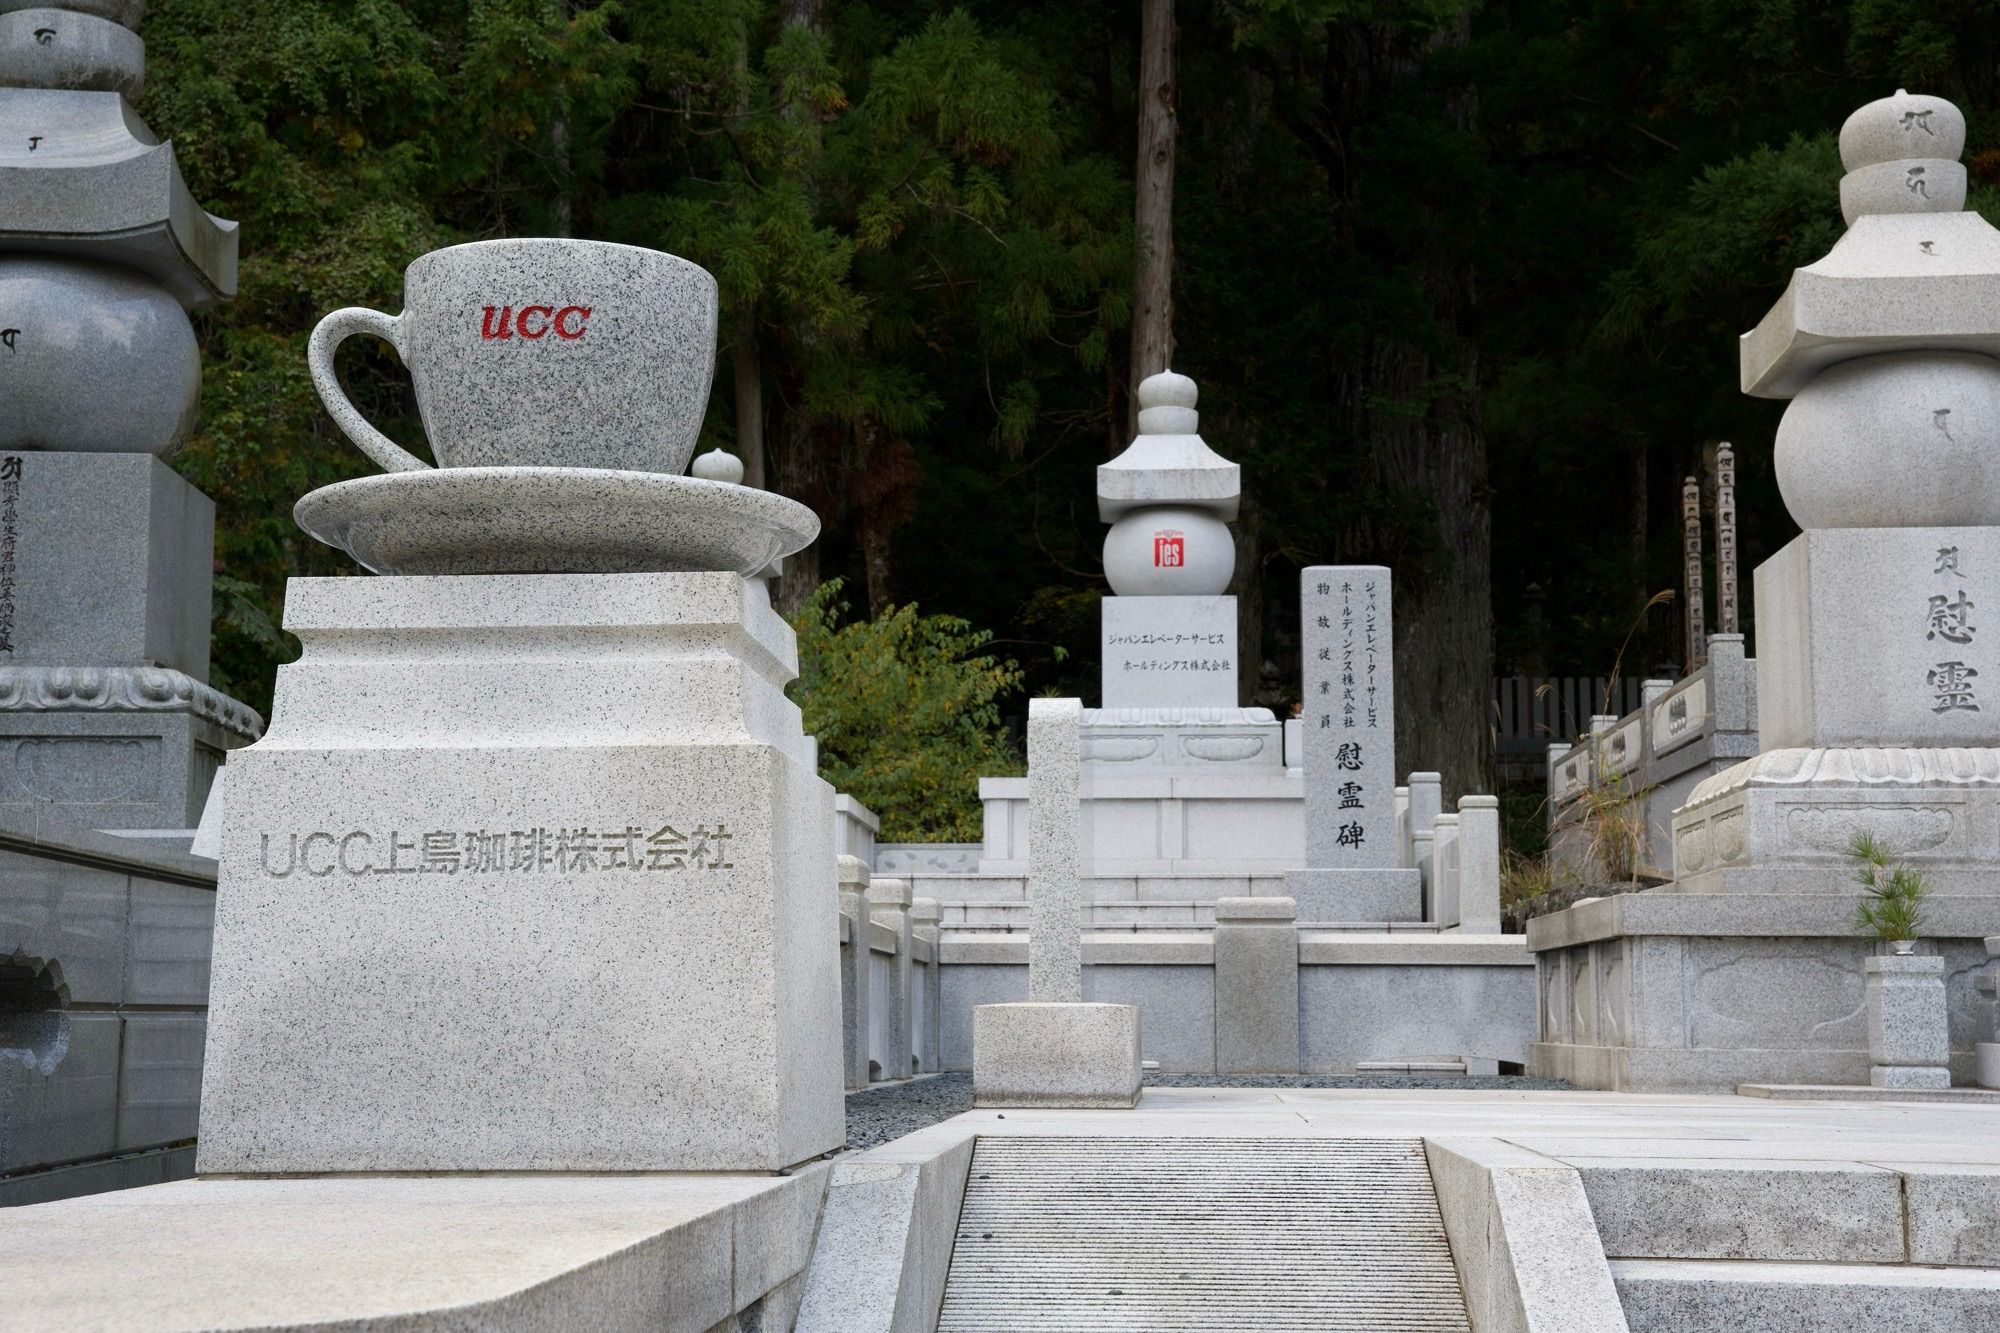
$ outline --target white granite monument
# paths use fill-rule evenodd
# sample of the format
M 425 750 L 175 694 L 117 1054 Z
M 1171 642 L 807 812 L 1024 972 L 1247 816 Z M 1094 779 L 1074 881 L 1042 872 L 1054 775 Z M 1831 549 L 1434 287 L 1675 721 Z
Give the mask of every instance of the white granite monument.
M 1950 1000 L 1949 1068 L 1959 1082 L 1971 1081 L 1976 1036 L 1971 977 L 1986 961 L 1982 939 L 2000 926 L 2000 638 L 1987 616 L 2000 608 L 2000 235 L 1965 204 L 1964 119 L 1946 100 L 1900 92 L 1859 109 L 1841 130 L 1841 207 L 1849 229 L 1826 257 L 1797 271 L 1776 306 L 1740 341 L 1742 388 L 1754 396 L 1791 399 L 1776 437 L 1779 489 L 1803 533 L 1755 571 L 1760 753 L 1700 782 L 1673 820 L 1675 882 L 1661 889 L 1588 903 L 1530 923 L 1542 979 L 1542 1037 L 1531 1068 L 1595 1086 L 1637 1089 L 1726 1088 L 1742 1083 L 1867 1085 L 1871 1077 L 1864 966 L 1878 946 L 1855 931 L 1849 846 L 1863 832 L 1931 882 L 1922 952 L 1940 959 Z
M 1391 575 L 1382 566 L 1311 566 L 1301 572 L 1302 733 L 1306 869 L 1287 872 L 1287 892 L 1296 899 L 1302 920 L 1346 922 L 1411 922 L 1425 919 L 1422 870 L 1403 851 L 1397 811 Z M 1414 802 L 1404 816 L 1404 828 L 1417 824 L 1421 812 Z M 1428 834 L 1438 815 L 1433 807 L 1420 832 Z M 1434 783 L 1428 788 L 1434 805 L 1438 792 Z
M 204 1172 L 779 1170 L 839 1147 L 844 1137 L 832 792 L 811 767 L 797 709 L 783 694 L 797 670 L 793 636 L 751 575 L 817 534 L 810 510 L 770 493 L 682 476 L 701 419 L 714 343 L 714 282 L 673 256 L 588 242 L 524 240 L 454 247 L 413 264 L 405 315 L 336 311 L 314 335 L 314 375 L 342 427 L 391 472 L 325 488 L 299 502 L 301 524 L 388 577 L 293 579 L 284 621 L 305 652 L 280 670 L 270 732 L 231 760 L 198 1166 Z M 441 467 L 428 468 L 383 439 L 344 403 L 330 360 L 339 338 L 360 328 L 390 339 L 407 358 Z M 494 307 L 531 297 L 507 339 L 497 337 Z
M 93 3 L 7 4 L 0 16 L 0 816 L 107 830 L 193 829 L 225 751 L 253 740 L 263 725 L 253 710 L 208 685 L 214 504 L 166 465 L 194 431 L 201 362 L 187 312 L 228 299 L 236 289 L 237 225 L 204 212 L 182 183 L 171 143 L 159 143 L 130 107 L 144 83 L 144 43 L 131 31 L 142 5 Z

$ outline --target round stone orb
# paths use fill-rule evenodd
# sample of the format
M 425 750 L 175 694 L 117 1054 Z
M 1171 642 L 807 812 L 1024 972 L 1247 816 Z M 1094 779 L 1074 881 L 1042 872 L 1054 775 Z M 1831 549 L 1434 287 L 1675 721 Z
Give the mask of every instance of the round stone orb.
M 1965 118 L 1949 100 L 1898 89 L 1895 95 L 1870 102 L 1850 115 L 1839 134 L 1839 148 L 1844 170 L 1852 172 L 1868 166 L 1910 159 L 1945 159 L 1955 161 L 1963 154 L 1966 136 Z
M 2000 360 L 1968 352 L 1914 351 L 1882 354 L 1839 363 L 1818 375 L 1793 399 L 1778 428 L 1775 451 L 1778 486 L 1793 519 L 1804 529 L 2000 525 Z
M 1174 506 L 1133 510 L 1116 521 L 1107 532 L 1103 555 L 1106 574 L 1114 592 L 1122 596 L 1171 595 L 1215 595 L 1225 592 L 1233 572 L 1236 557 L 1229 525 L 1207 510 Z
M 694 478 L 730 484 L 741 484 L 746 471 L 741 460 L 727 451 L 717 448 L 695 458 L 688 472 Z
M 200 378 L 198 347 L 189 320 L 178 303 L 142 274 L 118 266 L 42 256 L 0 255 L 0 405 L 0 450 L 147 453 L 165 458 L 177 452 L 194 429 Z

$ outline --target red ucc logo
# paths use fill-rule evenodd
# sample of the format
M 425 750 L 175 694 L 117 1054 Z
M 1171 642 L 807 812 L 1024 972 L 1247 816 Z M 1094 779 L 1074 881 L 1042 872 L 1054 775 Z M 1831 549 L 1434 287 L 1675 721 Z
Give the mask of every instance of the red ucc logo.
M 1153 554 L 1156 568 L 1176 568 L 1184 566 L 1184 533 L 1171 530 L 1160 530 L 1155 533 Z
M 593 308 L 572 305 L 559 308 L 543 305 L 523 307 L 516 317 L 513 306 L 496 307 L 484 306 L 481 333 L 483 340 L 507 340 L 517 335 L 528 340 L 540 339 L 551 332 L 563 340 L 576 340 L 584 335 Z

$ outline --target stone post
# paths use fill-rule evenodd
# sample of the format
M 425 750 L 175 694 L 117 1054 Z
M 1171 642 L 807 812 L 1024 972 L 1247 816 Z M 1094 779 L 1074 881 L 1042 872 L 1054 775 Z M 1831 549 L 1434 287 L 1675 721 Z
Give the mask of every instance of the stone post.
M 912 1007 L 916 1000 L 912 983 L 912 925 L 909 909 L 911 902 L 908 882 L 899 878 L 875 878 L 868 889 L 869 916 L 895 936 L 896 951 L 889 963 L 884 1030 L 884 1046 L 881 1076 L 884 1080 L 908 1079 L 912 1072 L 913 1043 Z
M 1707 659 L 1702 555 L 1701 496 L 1698 478 L 1690 476 L 1684 480 L 1683 495 L 1684 560 L 1684 603 L 1687 650 L 1686 673 L 1693 674 Z
M 1458 868 L 1460 932 L 1475 934 L 1496 934 L 1501 932 L 1500 879 L 1501 875 L 1499 798 L 1491 795 L 1468 795 L 1459 800 L 1457 855 Z
M 1715 505 L 1718 632 L 1735 634 L 1739 630 L 1735 483 L 1735 460 L 1732 446 L 1726 441 L 1717 446 L 1715 457 Z
M 1935 956 L 1890 955 L 1867 958 L 1864 964 L 1872 1085 L 1879 1088 L 1930 1089 L 1950 1087 L 1948 1028 L 1943 958 Z
M 1975 1082 L 1982 1088 L 2000 1090 L 2000 1021 L 1995 1021 L 2000 1015 L 2000 974 L 1990 965 L 1976 979 L 1976 988 L 1988 998 L 1991 1005 L 1986 1030 L 1991 1040 L 1974 1042 Z M 1983 942 L 1989 960 L 2000 959 L 2000 935 L 1985 937 Z
M 977 1005 L 974 1010 L 974 1106 L 1130 1107 L 1137 1102 L 1141 1083 L 1140 1015 L 1137 1006 L 1082 1002 L 1082 890 L 1080 872 L 1080 700 L 1032 699 L 1028 722 L 1030 897 L 1029 1003 Z
M 836 859 L 840 914 L 848 942 L 841 955 L 841 985 L 844 1086 L 849 1090 L 865 1089 L 869 1085 L 870 984 L 870 913 L 866 902 L 871 880 L 868 866 L 858 858 L 844 854 Z
M 1300 1069 L 1298 980 L 1298 939 L 1295 901 L 1282 896 L 1225 897 L 1217 900 L 1214 939 L 1214 1071 L 1221 1075 L 1296 1074 Z
M 912 898 L 910 915 L 914 937 L 925 942 L 928 948 L 929 962 L 923 975 L 921 999 L 922 1021 L 918 1026 L 920 1038 L 916 1045 L 918 1072 L 931 1073 L 941 1072 L 941 1035 L 943 1018 L 942 975 L 941 906 L 939 900 L 931 898 Z
M 1038 1002 L 1082 1002 L 1081 928 L 1084 914 L 1080 868 L 1081 842 L 1080 701 L 1073 699 L 1032 699 L 1028 727 L 1029 789 L 1029 948 L 1030 1000 Z
M 1411 835 L 1430 832 L 1443 807 L 1441 774 L 1434 772 L 1417 772 L 1409 775 L 1408 797 Z
M 1423 901 L 1427 902 L 1435 871 L 1435 825 L 1412 833 L 1412 869 L 1419 875 Z
M 1440 813 L 1433 826 L 1432 870 L 1427 884 L 1425 920 L 1443 926 L 1455 925 L 1459 918 L 1459 889 L 1457 877 L 1458 814 L 1454 813 Z
M 1406 785 L 1394 787 L 1393 806 L 1396 822 L 1396 836 L 1398 851 L 1398 865 L 1406 867 L 1412 864 L 1410 805 L 1410 788 Z
M 1709 705 L 1718 732 L 1746 732 L 1755 730 L 1754 689 L 1755 666 L 1746 658 L 1745 636 L 1739 633 L 1716 633 L 1708 639 Z

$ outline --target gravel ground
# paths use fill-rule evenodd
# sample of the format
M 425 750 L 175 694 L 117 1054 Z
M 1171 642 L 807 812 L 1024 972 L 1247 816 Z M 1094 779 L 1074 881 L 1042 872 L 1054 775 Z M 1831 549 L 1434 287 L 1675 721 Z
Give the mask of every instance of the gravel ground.
M 967 1073 L 948 1073 L 847 1094 L 848 1148 L 859 1150 L 893 1140 L 972 1109 L 971 1075 Z M 1507 1091 L 1570 1090 L 1566 1081 L 1517 1076 L 1425 1078 L 1393 1075 L 1346 1076 L 1324 1075 L 1270 1076 L 1181 1075 L 1148 1073 L 1143 1077 L 1145 1087 L 1420 1089 Z

